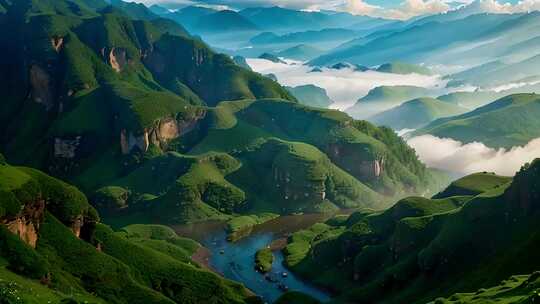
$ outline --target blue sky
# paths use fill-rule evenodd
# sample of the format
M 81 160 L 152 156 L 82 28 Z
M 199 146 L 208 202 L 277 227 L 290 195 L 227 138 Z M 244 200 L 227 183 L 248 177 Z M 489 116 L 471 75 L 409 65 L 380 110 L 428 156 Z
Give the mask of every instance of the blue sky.
M 399 6 L 403 1 L 404 0 L 365 0 L 364 2 L 374 5 L 389 8 L 394 8 Z M 518 0 L 500 0 L 497 2 L 502 3 L 506 3 L 515 4 L 520 1 Z M 466 2 L 464 1 L 456 1 L 459 2 Z
M 239 10 L 247 7 L 268 6 L 279 6 L 293 9 L 312 10 L 329 10 L 346 11 L 354 14 L 403 20 L 423 15 L 442 13 L 455 8 L 461 3 L 465 5 L 471 4 L 468 7 L 476 13 L 486 12 L 493 13 L 509 13 L 524 12 L 534 10 L 540 10 L 540 0 L 128 0 L 131 1 L 139 1 L 148 4 L 162 3 L 173 4 L 176 6 L 193 4 L 213 7 L 223 9 L 230 9 Z

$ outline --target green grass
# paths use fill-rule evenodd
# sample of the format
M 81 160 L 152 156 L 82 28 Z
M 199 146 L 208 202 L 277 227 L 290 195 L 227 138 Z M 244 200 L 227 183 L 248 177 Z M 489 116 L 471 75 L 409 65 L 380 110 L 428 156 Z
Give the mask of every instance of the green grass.
M 477 141 L 494 148 L 508 148 L 519 145 L 525 145 L 531 140 L 540 136 L 538 120 L 535 119 L 540 110 L 540 100 L 537 94 L 516 94 L 502 98 L 487 105 L 465 114 L 450 118 L 436 120 L 424 128 L 415 132 L 415 135 L 430 134 L 439 137 L 451 138 L 466 143 Z
M 431 75 L 433 74 L 430 69 L 422 66 L 400 62 L 391 62 L 393 63 L 382 64 L 376 71 L 387 73 L 404 74 L 411 74 L 413 73 L 423 75 Z
M 75 188 L 34 169 L 15 167 L 3 164 L 0 168 L 4 178 L 0 182 L 2 189 L 16 197 L 23 206 L 30 207 L 39 199 L 45 199 L 45 210 L 34 210 L 44 214 L 30 214 L 29 207 L 14 215 L 0 215 L 0 221 L 10 221 L 16 216 L 32 222 L 38 229 L 38 240 L 35 249 L 0 224 L 0 297 L 8 303 L 45 303 L 49 301 L 60 304 L 70 299 L 87 303 L 245 303 L 249 297 L 247 290 L 241 285 L 225 280 L 213 273 L 204 270 L 190 259 L 201 245 L 192 240 L 180 237 L 169 227 L 156 225 L 130 225 L 117 232 L 100 223 L 97 213 L 88 205 L 86 197 Z M 71 227 L 75 218 L 82 219 L 81 238 L 76 236 Z M 226 162 L 216 160 L 216 166 L 225 171 L 229 169 Z M 124 192 L 114 188 L 106 191 L 113 194 Z M 0 201 L 4 207 L 6 197 L 4 195 Z
M 79 303 L 98 304 L 106 302 L 85 292 L 77 292 L 72 294 L 59 292 L 45 286 L 38 281 L 27 278 L 14 273 L 3 267 L 0 267 L 0 298 L 7 303 L 21 303 L 30 304 L 53 303 L 65 303 L 61 301 L 75 300 Z
M 457 293 L 445 299 L 443 298 L 439 298 L 429 304 L 445 304 L 458 303 L 469 304 L 492 303 L 499 303 L 504 304 L 517 303 L 521 304 L 530 303 L 534 303 L 540 300 L 538 276 L 536 272 L 530 275 L 523 275 L 513 276 L 508 279 L 503 281 L 498 285 L 493 287 L 480 289 L 473 293 Z
M 378 114 L 368 119 L 378 125 L 385 125 L 391 127 L 396 130 L 409 129 L 416 129 L 425 125 L 438 118 L 453 116 L 465 113 L 468 110 L 459 106 L 437 100 L 433 98 L 419 98 L 404 103 L 396 107 Z
M 475 173 L 459 179 L 453 182 L 442 192 L 436 195 L 435 198 L 441 198 L 453 196 L 468 195 L 477 195 L 497 187 L 501 187 L 505 184 L 510 182 L 513 179 L 509 177 L 499 176 L 493 173 L 482 172 L 484 173 Z
M 263 273 L 267 273 L 267 272 L 271 271 L 274 258 L 272 251 L 268 248 L 264 248 L 259 250 L 258 250 L 255 255 L 255 269 Z
M 292 93 L 300 103 L 308 106 L 326 108 L 334 102 L 329 98 L 325 89 L 312 85 L 302 85 L 304 86 L 291 87 L 287 87 L 287 90 Z
M 345 111 L 358 119 L 366 119 L 378 113 L 392 108 L 412 99 L 428 96 L 428 91 L 424 88 L 412 86 L 379 86 L 369 91 L 367 95 L 361 98 L 351 107 Z
M 292 235 L 285 250 L 286 260 L 295 272 L 315 283 L 340 293 L 335 302 L 426 303 L 492 303 L 530 303 L 531 297 L 536 297 L 536 287 L 529 288 L 520 281 L 502 283 L 507 286 L 490 288 L 511 275 L 534 272 L 540 265 L 532 257 L 538 253 L 537 241 L 539 236 L 535 224 L 538 219 L 538 209 L 531 203 L 539 199 L 539 160 L 523 167 L 510 184 L 506 178 L 484 173 L 471 176 L 455 183 L 478 192 L 461 196 L 450 196 L 439 199 L 413 197 L 401 200 L 391 208 L 383 212 L 361 211 L 355 213 L 346 221 L 334 222 L 331 229 L 320 224 Z M 524 262 L 516 264 L 517 259 Z
M 292 291 L 286 293 L 276 300 L 275 304 L 288 304 L 292 303 L 299 304 L 319 304 L 320 302 L 314 298 L 306 294 L 305 294 L 298 292 Z
M 231 219 L 227 222 L 226 230 L 228 234 L 228 239 L 232 241 L 237 241 L 242 238 L 248 236 L 256 225 L 262 224 L 276 218 L 280 216 L 278 214 L 270 213 L 263 213 L 255 215 L 248 215 L 238 216 Z
M 277 213 L 290 212 L 322 212 L 335 210 L 337 206 L 345 208 L 359 206 L 373 206 L 381 203 L 379 195 L 333 164 L 326 155 L 314 147 L 306 144 L 295 142 L 286 142 L 276 139 L 271 139 L 237 155 L 243 164 L 241 168 L 229 176 L 229 180 L 245 189 L 251 189 L 247 194 L 248 201 L 252 202 L 249 210 L 256 212 L 273 212 Z
M 168 297 L 179 303 L 205 302 L 210 303 L 242 303 L 245 296 L 244 289 L 238 284 L 223 280 L 214 274 L 180 262 L 169 255 L 153 250 L 146 246 L 130 242 L 118 236 L 104 226 L 99 226 L 95 236 L 103 244 L 104 252 L 120 260 L 133 269 L 137 269 L 136 274 L 143 281 L 157 289 L 165 288 L 170 292 Z
M 306 294 L 296 291 L 289 291 L 284 294 L 276 300 L 275 304 L 319 304 L 322 302 L 320 302 L 316 299 Z

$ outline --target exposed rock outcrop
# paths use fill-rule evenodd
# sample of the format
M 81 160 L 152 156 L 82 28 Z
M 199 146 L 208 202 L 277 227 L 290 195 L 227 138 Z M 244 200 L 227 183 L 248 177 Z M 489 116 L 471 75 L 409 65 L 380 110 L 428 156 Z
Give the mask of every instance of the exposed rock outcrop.
M 117 48 L 113 47 L 109 53 L 109 63 L 110 65 L 113 69 L 114 70 L 119 73 L 119 72 L 123 71 L 128 62 L 126 50 L 122 48 Z
M 326 198 L 325 186 L 323 181 L 308 181 L 307 179 L 300 181 L 293 180 L 290 172 L 281 169 L 277 167 L 273 167 L 273 173 L 274 181 L 278 192 L 280 192 L 283 199 L 288 200 L 297 201 L 299 200 L 322 201 Z
M 128 154 L 136 148 L 143 152 L 147 151 L 150 144 L 153 144 L 164 149 L 168 142 L 180 137 L 193 130 L 197 125 L 199 121 L 205 117 L 206 111 L 202 111 L 192 118 L 178 121 L 172 118 L 166 118 L 158 121 L 153 128 L 145 130 L 143 134 L 135 135 L 125 129 L 121 131 L 120 138 L 120 142 L 122 154 Z
M 135 136 L 132 132 L 128 132 L 126 129 L 122 129 L 120 136 L 120 143 L 122 154 L 129 154 L 134 148 L 138 148 L 140 151 L 145 152 L 147 151 L 150 143 L 149 140 L 148 131 L 145 130 L 143 134 Z
M 63 46 L 64 39 L 65 38 L 56 36 L 51 38 L 51 44 L 53 48 L 54 48 L 56 52 L 60 52 Z
M 80 144 L 81 138 L 81 136 L 78 136 L 73 139 L 69 139 L 55 138 L 54 145 L 54 153 L 55 157 L 66 158 L 70 159 L 75 158 L 77 149 Z
M 358 154 L 358 149 L 350 145 L 336 143 L 328 146 L 326 150 L 330 158 L 334 163 L 338 164 L 352 175 L 364 181 L 376 179 L 382 175 L 384 171 L 384 157 L 363 156 Z
M 384 160 L 382 159 L 380 160 L 364 161 L 360 163 L 360 171 L 364 176 L 369 177 L 376 178 L 380 177 L 383 171 Z
M 35 248 L 37 243 L 38 237 L 39 226 L 43 219 L 45 206 L 45 203 L 42 199 L 34 203 L 25 205 L 24 209 L 18 216 L 13 219 L 6 219 L 1 222 L 7 226 L 8 230 L 17 235 L 26 243 L 33 248 Z
M 45 106 L 48 111 L 53 105 L 53 98 L 52 81 L 49 74 L 45 70 L 39 66 L 34 63 L 30 68 L 29 74 L 30 84 L 30 96 L 32 100 Z

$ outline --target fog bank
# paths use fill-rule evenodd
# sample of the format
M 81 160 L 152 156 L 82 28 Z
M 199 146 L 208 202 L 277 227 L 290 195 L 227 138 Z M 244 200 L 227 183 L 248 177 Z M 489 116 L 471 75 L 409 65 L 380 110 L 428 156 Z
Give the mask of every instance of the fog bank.
M 388 86 L 405 85 L 422 87 L 436 89 L 443 89 L 446 83 L 438 76 L 430 76 L 414 74 L 403 75 L 371 71 L 361 72 L 350 69 L 342 69 L 338 70 L 334 69 L 322 68 L 322 72 L 310 72 L 313 67 L 303 65 L 302 62 L 286 60 L 288 64 L 276 63 L 263 59 L 256 59 L 248 58 L 247 61 L 254 71 L 263 74 L 272 74 L 276 75 L 280 84 L 288 86 L 295 86 L 312 84 L 326 89 L 329 96 L 336 103 L 330 107 L 333 108 L 343 110 L 353 105 L 360 98 L 364 96 L 372 89 L 378 86 Z
M 447 138 L 440 138 L 430 135 L 423 135 L 412 138 L 407 141 L 410 146 L 415 149 L 420 159 L 429 167 L 460 173 L 464 175 L 483 171 L 494 172 L 500 175 L 511 176 L 515 174 L 521 167 L 525 163 L 530 162 L 536 158 L 540 157 L 540 137 L 531 141 L 526 145 L 522 147 L 518 146 L 508 150 L 504 149 L 494 149 L 486 146 L 482 143 L 477 142 L 466 144 Z

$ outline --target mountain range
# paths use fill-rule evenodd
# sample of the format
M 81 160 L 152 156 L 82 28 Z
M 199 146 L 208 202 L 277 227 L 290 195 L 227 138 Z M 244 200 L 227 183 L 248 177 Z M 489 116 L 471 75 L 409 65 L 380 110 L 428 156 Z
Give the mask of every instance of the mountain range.
M 524 145 L 531 140 L 540 136 L 539 132 L 540 128 L 537 124 L 536 116 L 540 107 L 540 100 L 538 94 L 515 94 L 500 99 L 494 102 L 467 113 L 456 116 L 438 119 L 419 130 L 414 133 L 415 135 L 430 134 L 440 137 L 448 138 L 452 138 L 464 143 L 479 141 L 490 147 L 497 148 L 509 148 Z
M 486 303 L 495 299 L 504 303 L 530 303 L 539 297 L 533 290 L 537 284 L 537 273 L 530 271 L 539 267 L 535 259 L 530 259 L 538 250 L 535 225 L 538 215 L 538 175 L 540 171 L 540 163 L 538 159 L 532 163 L 525 165 L 513 179 L 497 176 L 491 173 L 476 174 L 454 182 L 450 187 L 432 199 L 413 197 L 402 200 L 384 212 L 360 211 L 349 216 L 335 218 L 292 235 L 285 250 L 286 262 L 293 270 L 315 283 L 338 292 L 337 302 L 398 303 L 452 303 L 459 300 L 463 303 Z M 510 277 L 518 273 L 526 275 L 516 277 Z M 516 259 L 524 262 L 515 263 Z
M 540 158 L 525 164 L 513 177 L 482 171 L 452 180 L 449 173 L 427 167 L 396 130 L 416 129 L 410 136 L 429 135 L 470 143 L 478 141 L 493 149 L 516 147 L 540 137 L 540 96 L 520 91 L 537 89 L 537 31 L 540 13 L 475 14 L 474 5 L 444 14 L 398 21 L 327 11 L 303 11 L 274 7 L 252 7 L 237 11 L 188 6 L 176 10 L 114 0 L 0 0 L 0 105 L 0 303 L 29 303 L 260 304 L 269 302 L 219 270 L 241 273 L 263 265 L 259 280 L 284 293 L 275 303 L 320 303 L 317 296 L 288 289 L 287 282 L 301 282 L 332 298 L 329 303 L 535 303 L 539 301 L 538 224 L 540 213 Z M 282 86 L 283 74 L 272 78 L 253 71 L 244 56 L 231 45 L 288 69 L 297 66 L 324 80 L 330 74 L 371 76 L 438 81 L 434 88 L 408 85 L 377 85 L 345 112 L 332 109 L 331 90 L 315 85 Z M 200 229 L 206 239 L 199 242 L 180 235 L 183 228 L 197 230 L 207 223 L 216 227 L 220 237 Z M 257 241 L 257 251 L 247 264 L 234 256 L 249 243 L 235 243 L 245 238 Z M 203 244 L 214 251 L 226 268 L 218 269 Z M 285 264 L 286 272 L 271 273 L 271 260 Z M 284 59 L 311 60 L 308 67 Z M 338 47 L 324 43 L 340 35 Z

